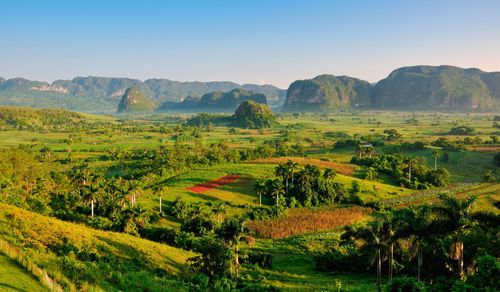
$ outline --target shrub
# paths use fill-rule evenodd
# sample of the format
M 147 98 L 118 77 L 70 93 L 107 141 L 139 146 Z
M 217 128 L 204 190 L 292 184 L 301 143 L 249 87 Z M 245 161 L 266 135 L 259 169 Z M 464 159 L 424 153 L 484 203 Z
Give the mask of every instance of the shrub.
M 449 134 L 454 135 L 470 135 L 474 134 L 475 130 L 475 129 L 469 126 L 461 125 L 463 126 L 456 126 L 451 129 L 449 133 Z
M 398 292 L 402 291 L 407 292 L 413 292 L 426 291 L 425 286 L 423 283 L 419 282 L 414 278 L 406 277 L 407 276 L 403 276 L 401 277 L 397 277 L 392 279 L 389 283 L 386 289 L 386 291 L 391 292 Z

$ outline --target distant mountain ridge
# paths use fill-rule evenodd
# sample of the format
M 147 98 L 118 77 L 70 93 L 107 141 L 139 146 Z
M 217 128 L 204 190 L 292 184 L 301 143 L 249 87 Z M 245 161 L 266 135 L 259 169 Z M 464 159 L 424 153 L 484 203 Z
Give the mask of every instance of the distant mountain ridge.
M 288 89 L 283 111 L 318 111 L 322 112 L 347 110 L 356 107 L 372 109 L 427 110 L 463 111 L 480 110 L 500 110 L 500 72 L 484 72 L 476 68 L 466 69 L 444 65 L 442 66 L 421 66 L 403 67 L 395 70 L 386 78 L 378 82 L 374 85 L 362 80 L 346 76 L 320 75 L 312 79 L 294 81 Z
M 239 84 L 225 81 L 203 82 L 182 82 L 165 79 L 149 79 L 143 82 L 137 79 L 124 78 L 78 77 L 68 80 L 58 80 L 50 83 L 19 78 L 8 79 L 0 78 L 0 105 L 58 108 L 87 112 L 115 112 L 118 104 L 126 89 L 135 86 L 156 104 L 161 104 L 161 109 L 172 109 L 172 105 L 187 108 L 200 108 L 200 97 L 207 94 L 226 93 L 234 89 L 249 90 L 256 94 L 263 94 L 271 107 L 283 106 L 282 110 L 286 112 L 301 111 L 317 111 L 321 112 L 350 110 L 354 108 L 408 110 L 471 111 L 500 111 L 500 72 L 486 72 L 473 68 L 467 69 L 451 66 L 441 66 L 416 66 L 397 68 L 386 77 L 373 85 L 363 80 L 347 76 L 321 75 L 311 79 L 294 81 L 286 91 L 271 85 Z
M 114 112 L 120 99 L 128 88 L 136 86 L 147 96 L 159 103 L 170 101 L 181 101 L 189 96 L 200 96 L 215 91 L 226 92 L 236 89 L 246 89 L 266 95 L 267 100 L 274 105 L 282 105 L 286 96 L 286 91 L 271 85 L 241 84 L 225 81 L 203 82 L 183 82 L 164 79 L 149 79 L 144 81 L 128 78 L 118 78 L 96 77 L 88 77 L 77 77 L 70 80 L 57 80 L 51 83 L 40 81 L 32 81 L 24 78 L 0 79 L 0 104 L 39 107 L 61 107 L 73 110 L 94 112 L 97 108 L 103 111 Z M 99 107 L 94 106 L 99 103 Z
M 241 103 L 245 101 L 251 101 L 267 105 L 267 100 L 265 95 L 260 93 L 255 93 L 249 90 L 241 89 L 234 89 L 228 92 L 215 91 L 210 93 L 204 94 L 201 98 L 191 96 L 180 102 L 165 102 L 156 110 L 161 111 L 171 111 L 194 112 L 234 112 Z

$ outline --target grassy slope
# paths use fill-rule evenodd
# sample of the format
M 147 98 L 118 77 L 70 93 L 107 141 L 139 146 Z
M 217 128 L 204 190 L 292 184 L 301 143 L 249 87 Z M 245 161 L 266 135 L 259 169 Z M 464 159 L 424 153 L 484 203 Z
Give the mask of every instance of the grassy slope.
M 172 279 L 185 271 L 185 260 L 193 255 L 189 252 L 124 234 L 100 231 L 76 224 L 65 222 L 33 213 L 8 205 L 0 204 L 0 237 L 24 249 L 34 263 L 43 268 L 54 278 L 71 290 L 87 290 L 94 287 L 100 290 L 108 290 L 129 288 L 141 289 L 148 286 L 153 290 L 160 290 L 162 286 L 177 285 Z M 135 279 L 142 279 L 136 283 Z
M 20 266 L 13 260 L 1 254 L 0 255 L 0 291 L 31 291 L 35 292 L 42 291 L 47 291 L 48 289 L 42 286 L 40 282 Z

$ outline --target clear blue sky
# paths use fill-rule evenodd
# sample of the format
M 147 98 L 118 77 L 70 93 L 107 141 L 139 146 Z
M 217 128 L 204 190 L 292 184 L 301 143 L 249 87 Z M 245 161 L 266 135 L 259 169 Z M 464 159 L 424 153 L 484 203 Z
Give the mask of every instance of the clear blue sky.
M 0 1 L 0 76 L 5 78 L 20 77 L 49 81 L 84 76 L 130 77 L 139 79 L 162 78 L 185 81 L 231 80 L 240 83 L 270 83 L 286 88 L 292 80 L 314 77 L 319 74 L 348 75 L 375 82 L 383 78 L 397 67 L 420 64 L 447 64 L 465 67 L 477 67 L 487 71 L 500 71 L 500 0 L 463 1 L 459 0 L 329 1 L 304 0 L 300 1 L 259 0 L 181 1 L 92 1 L 37 1 Z

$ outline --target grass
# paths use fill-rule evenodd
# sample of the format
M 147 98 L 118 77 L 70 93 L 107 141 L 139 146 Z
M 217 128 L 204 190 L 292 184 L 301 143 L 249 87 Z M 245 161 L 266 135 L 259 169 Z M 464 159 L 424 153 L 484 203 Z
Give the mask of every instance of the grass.
M 46 270 L 52 278 L 69 290 L 81 290 L 85 291 L 95 289 L 100 290 L 123 289 L 127 287 L 131 289 L 140 289 L 146 285 L 153 291 L 161 290 L 162 286 L 174 288 L 179 285 L 173 278 L 186 272 L 185 262 L 193 253 L 125 234 L 95 230 L 81 225 L 62 221 L 26 211 L 9 205 L 0 204 L 0 237 L 23 249 L 36 265 Z M 134 281 L 138 276 L 143 280 L 139 283 Z
M 13 260 L 7 257 L 0 253 L 0 291 L 18 291 L 35 292 L 48 291 L 35 277 L 30 274 L 23 268 Z
M 242 273 L 242 278 L 250 280 L 257 281 L 263 284 L 273 286 L 285 291 L 338 291 L 339 287 L 352 291 L 376 291 L 376 282 L 375 275 L 340 273 L 331 273 L 316 271 L 313 256 L 318 255 L 320 251 L 325 251 L 325 246 L 328 241 L 339 236 L 338 232 L 326 232 L 307 234 L 281 239 L 259 239 L 254 246 L 245 246 L 245 248 L 270 253 L 273 257 L 272 265 L 271 269 L 266 270 L 257 268 L 253 269 L 244 269 Z

